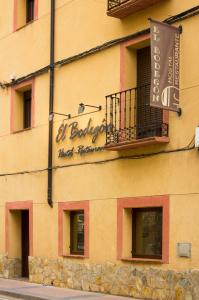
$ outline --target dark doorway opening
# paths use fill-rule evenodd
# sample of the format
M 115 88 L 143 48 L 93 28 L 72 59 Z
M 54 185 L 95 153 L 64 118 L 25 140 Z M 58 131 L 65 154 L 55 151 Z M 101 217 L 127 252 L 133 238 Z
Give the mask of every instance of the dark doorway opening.
M 22 268 L 22 277 L 29 277 L 29 268 L 28 264 L 29 248 L 29 210 L 22 210 L 21 213 L 21 250 Z

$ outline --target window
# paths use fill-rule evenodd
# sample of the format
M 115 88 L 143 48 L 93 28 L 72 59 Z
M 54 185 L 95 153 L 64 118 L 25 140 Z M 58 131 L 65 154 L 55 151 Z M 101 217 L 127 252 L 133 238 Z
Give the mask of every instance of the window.
M 22 94 L 23 100 L 23 127 L 24 129 L 32 127 L 31 126 L 31 104 L 32 94 L 32 90 L 30 90 L 23 92 L 23 96 Z
M 30 81 L 16 86 L 12 88 L 11 93 L 11 121 L 10 119 L 11 132 L 16 132 L 21 131 L 32 128 L 34 124 L 33 115 L 34 117 L 34 81 Z
M 89 256 L 89 201 L 76 201 L 74 202 L 67 202 L 59 203 L 58 214 L 59 214 L 58 218 L 59 222 L 59 255 L 64 256 L 84 258 Z
M 162 208 L 152 207 L 154 208 L 138 208 L 132 209 L 132 257 L 145 258 L 151 258 L 162 259 Z
M 14 31 L 37 19 L 38 15 L 38 0 L 14 0 L 14 16 L 13 27 Z
M 34 20 L 34 0 L 26 0 L 26 23 L 28 23 Z
M 144 260 L 155 261 L 163 263 L 168 263 L 169 235 L 169 196 L 154 196 L 152 197 L 141 197 L 118 199 L 118 209 L 117 213 L 118 217 L 117 224 L 117 249 L 118 259 L 127 260 Z
M 70 253 L 73 254 L 79 254 L 83 255 L 84 253 L 84 211 L 71 211 L 70 214 Z

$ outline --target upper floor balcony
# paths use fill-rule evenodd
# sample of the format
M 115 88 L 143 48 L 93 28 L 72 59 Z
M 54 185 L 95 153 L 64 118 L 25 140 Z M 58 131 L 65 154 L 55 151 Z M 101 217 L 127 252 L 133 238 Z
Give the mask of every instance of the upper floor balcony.
M 108 0 L 107 15 L 110 16 L 118 18 L 123 18 L 129 15 L 138 11 L 146 8 L 162 0 Z
M 107 123 L 106 142 L 105 148 L 108 150 L 119 150 L 135 148 L 153 144 L 160 144 L 169 142 L 168 131 L 167 111 L 157 108 L 151 107 L 149 103 L 150 95 L 150 85 L 146 85 L 126 90 L 106 96 L 106 119 Z

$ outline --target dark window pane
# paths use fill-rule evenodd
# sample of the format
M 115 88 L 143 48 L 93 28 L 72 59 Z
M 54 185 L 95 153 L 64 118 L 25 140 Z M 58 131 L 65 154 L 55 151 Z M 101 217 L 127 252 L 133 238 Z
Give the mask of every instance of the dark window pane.
M 32 92 L 33 91 L 29 90 L 23 93 L 24 105 L 24 120 L 23 124 L 25 130 L 25 128 L 30 128 L 31 126 L 31 102 Z
M 26 12 L 27 10 L 26 17 L 26 23 L 30 22 L 34 20 L 34 0 L 27 0 L 26 3 Z
M 71 249 L 71 254 L 84 254 L 84 212 L 82 211 L 72 211 L 70 214 L 70 223 L 71 229 L 70 227 L 71 240 L 71 244 L 70 251 Z
M 152 208 L 144 209 L 132 209 L 133 227 L 132 231 L 133 235 L 133 249 L 132 253 L 134 257 L 141 257 L 162 258 L 162 208 Z

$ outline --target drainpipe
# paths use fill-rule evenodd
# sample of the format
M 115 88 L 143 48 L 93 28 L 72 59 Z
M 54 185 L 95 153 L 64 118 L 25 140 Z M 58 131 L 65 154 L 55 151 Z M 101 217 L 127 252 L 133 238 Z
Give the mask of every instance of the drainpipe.
M 54 44 L 55 36 L 55 0 L 51 0 L 51 10 L 50 37 L 50 84 L 49 105 L 49 130 L 48 151 L 48 188 L 47 193 L 48 203 L 50 207 L 53 207 L 52 190 L 52 163 L 53 133 L 53 119 L 54 89 L 54 54 L 55 42 Z

